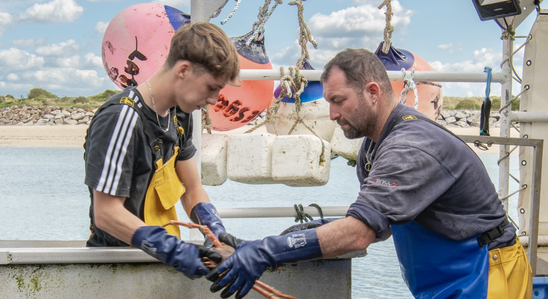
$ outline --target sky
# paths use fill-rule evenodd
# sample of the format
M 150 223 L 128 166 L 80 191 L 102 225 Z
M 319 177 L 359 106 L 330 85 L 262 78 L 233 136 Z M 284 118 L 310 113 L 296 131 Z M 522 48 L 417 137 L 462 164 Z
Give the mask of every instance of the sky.
M 110 21 L 123 10 L 138 3 L 150 3 L 152 1 L 106 0 L 0 0 L 0 95 L 10 94 L 17 98 L 26 96 L 31 88 L 43 88 L 60 97 L 88 96 L 98 94 L 107 89 L 119 89 L 110 79 L 104 69 L 101 54 L 102 39 Z M 392 4 L 394 33 L 391 40 L 394 47 L 407 50 L 423 58 L 437 71 L 452 72 L 483 72 L 486 65 L 499 72 L 502 52 L 501 28 L 493 21 L 481 21 L 471 0 L 393 0 Z M 318 45 L 315 50 L 311 44 L 307 45 L 312 66 L 318 70 L 338 52 L 347 48 L 366 48 L 374 51 L 383 39 L 383 31 L 386 25 L 384 11 L 377 9 L 383 0 L 305 0 L 304 5 L 304 19 Z M 274 69 L 284 66 L 294 66 L 300 56 L 299 29 L 296 6 L 287 5 L 291 1 L 285 0 L 274 11 L 265 25 L 265 47 Z M 230 37 L 240 36 L 250 32 L 257 18 L 258 8 L 265 3 L 260 0 L 242 0 L 238 9 L 225 25 L 220 24 L 233 10 L 237 2 L 230 0 L 218 16 L 210 21 L 220 26 Z M 444 96 L 485 96 L 485 83 L 443 83 Z M 160 0 L 152 2 L 170 6 L 190 14 L 190 0 Z M 533 12 L 516 30 L 516 35 L 528 35 L 537 13 Z M 521 50 L 514 58 L 515 69 L 521 74 L 523 55 Z M 491 95 L 500 95 L 500 84 L 491 86 Z M 526 40 L 517 38 L 515 42 L 516 48 Z M 514 83 L 514 94 L 518 93 L 520 86 Z

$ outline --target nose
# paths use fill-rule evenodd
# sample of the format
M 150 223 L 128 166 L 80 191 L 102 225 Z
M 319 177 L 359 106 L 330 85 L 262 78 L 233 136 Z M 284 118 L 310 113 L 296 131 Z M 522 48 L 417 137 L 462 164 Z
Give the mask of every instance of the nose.
M 215 105 L 217 103 L 219 96 L 219 92 L 214 92 L 214 93 L 207 97 L 205 102 L 211 105 Z
M 341 116 L 336 107 L 333 106 L 335 105 L 330 104 L 329 107 L 329 111 L 330 119 L 334 121 L 339 119 Z

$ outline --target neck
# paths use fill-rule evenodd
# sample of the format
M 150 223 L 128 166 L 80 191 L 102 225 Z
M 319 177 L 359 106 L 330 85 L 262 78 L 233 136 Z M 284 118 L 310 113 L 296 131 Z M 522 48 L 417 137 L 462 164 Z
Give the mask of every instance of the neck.
M 159 116 L 164 117 L 168 115 L 171 106 L 167 104 L 166 97 L 163 92 L 164 88 L 154 79 L 154 75 L 144 83 L 139 85 L 137 89 L 138 89 L 141 94 L 146 105 L 158 114 Z
M 378 103 L 379 107 L 378 107 L 380 112 L 379 112 L 377 120 L 378 127 L 376 128 L 375 133 L 369 138 L 375 142 L 377 142 L 380 137 L 388 119 L 391 114 L 395 108 L 397 106 L 398 102 L 395 98 L 391 99 L 386 99 L 386 101 L 379 101 Z

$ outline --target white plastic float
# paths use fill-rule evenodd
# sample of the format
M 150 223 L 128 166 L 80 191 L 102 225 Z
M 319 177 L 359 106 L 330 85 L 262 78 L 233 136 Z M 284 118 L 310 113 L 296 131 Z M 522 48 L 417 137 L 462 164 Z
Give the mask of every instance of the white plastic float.
M 291 186 L 314 186 L 325 185 L 329 179 L 329 175 L 331 155 L 331 148 L 329 143 L 313 135 L 280 135 L 275 138 L 272 150 L 272 177 L 275 182 L 282 183 Z
M 227 154 L 228 136 L 224 134 L 202 134 L 201 155 L 201 180 L 204 185 L 216 186 L 221 185 L 227 180 Z
M 338 126 L 334 131 L 334 133 L 330 143 L 333 157 L 339 156 L 351 161 L 357 160 L 357 155 L 362 144 L 364 140 L 363 138 L 353 139 L 349 139 L 344 136 L 342 129 Z
M 228 139 L 227 164 L 227 175 L 231 180 L 244 183 L 255 184 L 263 184 L 276 183 L 272 178 L 272 146 L 277 135 L 266 133 L 258 134 L 239 134 L 231 135 Z
M 329 118 L 329 103 L 324 99 L 319 97 L 319 99 L 303 103 L 299 115 L 305 119 L 305 123 L 319 135 L 323 139 L 328 141 L 332 138 L 335 128 L 339 126 Z M 276 124 L 279 134 L 288 134 L 292 127 L 297 122 L 297 115 L 295 111 L 295 104 L 290 102 L 281 102 L 276 120 Z M 301 123 L 298 123 L 292 133 L 292 135 L 303 134 L 311 134 L 310 130 Z M 272 124 L 268 123 L 266 125 L 268 133 L 276 134 L 276 130 Z
M 227 175 L 229 179 L 239 182 L 253 184 L 264 184 L 281 183 L 292 186 L 311 186 L 324 185 L 329 180 L 330 152 L 329 142 L 323 141 L 324 153 L 322 157 L 322 142 L 318 137 L 311 135 L 292 135 L 278 136 L 268 133 L 260 133 L 258 134 L 238 134 L 232 135 L 228 138 L 227 155 Z

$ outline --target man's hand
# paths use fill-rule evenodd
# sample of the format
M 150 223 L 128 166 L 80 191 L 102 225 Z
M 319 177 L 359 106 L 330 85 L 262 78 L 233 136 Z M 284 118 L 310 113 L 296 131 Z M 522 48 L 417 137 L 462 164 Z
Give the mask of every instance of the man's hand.
M 235 251 L 229 258 L 214 269 L 205 277 L 209 280 L 214 282 L 209 290 L 216 292 L 226 287 L 221 294 L 221 298 L 228 298 L 237 291 L 235 298 L 243 298 L 253 286 L 256 281 L 268 267 L 272 267 L 272 263 L 268 257 L 261 252 L 262 240 L 247 241 L 242 244 L 243 246 Z M 230 270 L 222 276 L 218 276 L 226 270 Z
M 139 248 L 167 265 L 172 266 L 177 270 L 181 272 L 186 276 L 192 279 L 198 278 L 209 273 L 200 258 L 207 257 L 212 260 L 220 262 L 221 258 L 220 254 L 216 252 L 212 249 L 180 241 L 177 237 L 168 234 L 164 228 L 159 226 L 141 226 L 134 234 L 131 241 L 132 246 Z
M 296 232 L 283 236 L 271 236 L 262 240 L 248 241 L 244 241 L 239 243 L 235 252 L 225 261 L 207 275 L 207 279 L 215 282 L 211 287 L 211 292 L 216 292 L 226 287 L 221 294 L 221 298 L 227 298 L 236 292 L 236 298 L 243 298 L 253 286 L 256 281 L 268 267 L 276 268 L 286 263 L 291 263 L 318 258 L 322 256 L 320 247 L 315 230 L 306 230 L 304 231 Z

